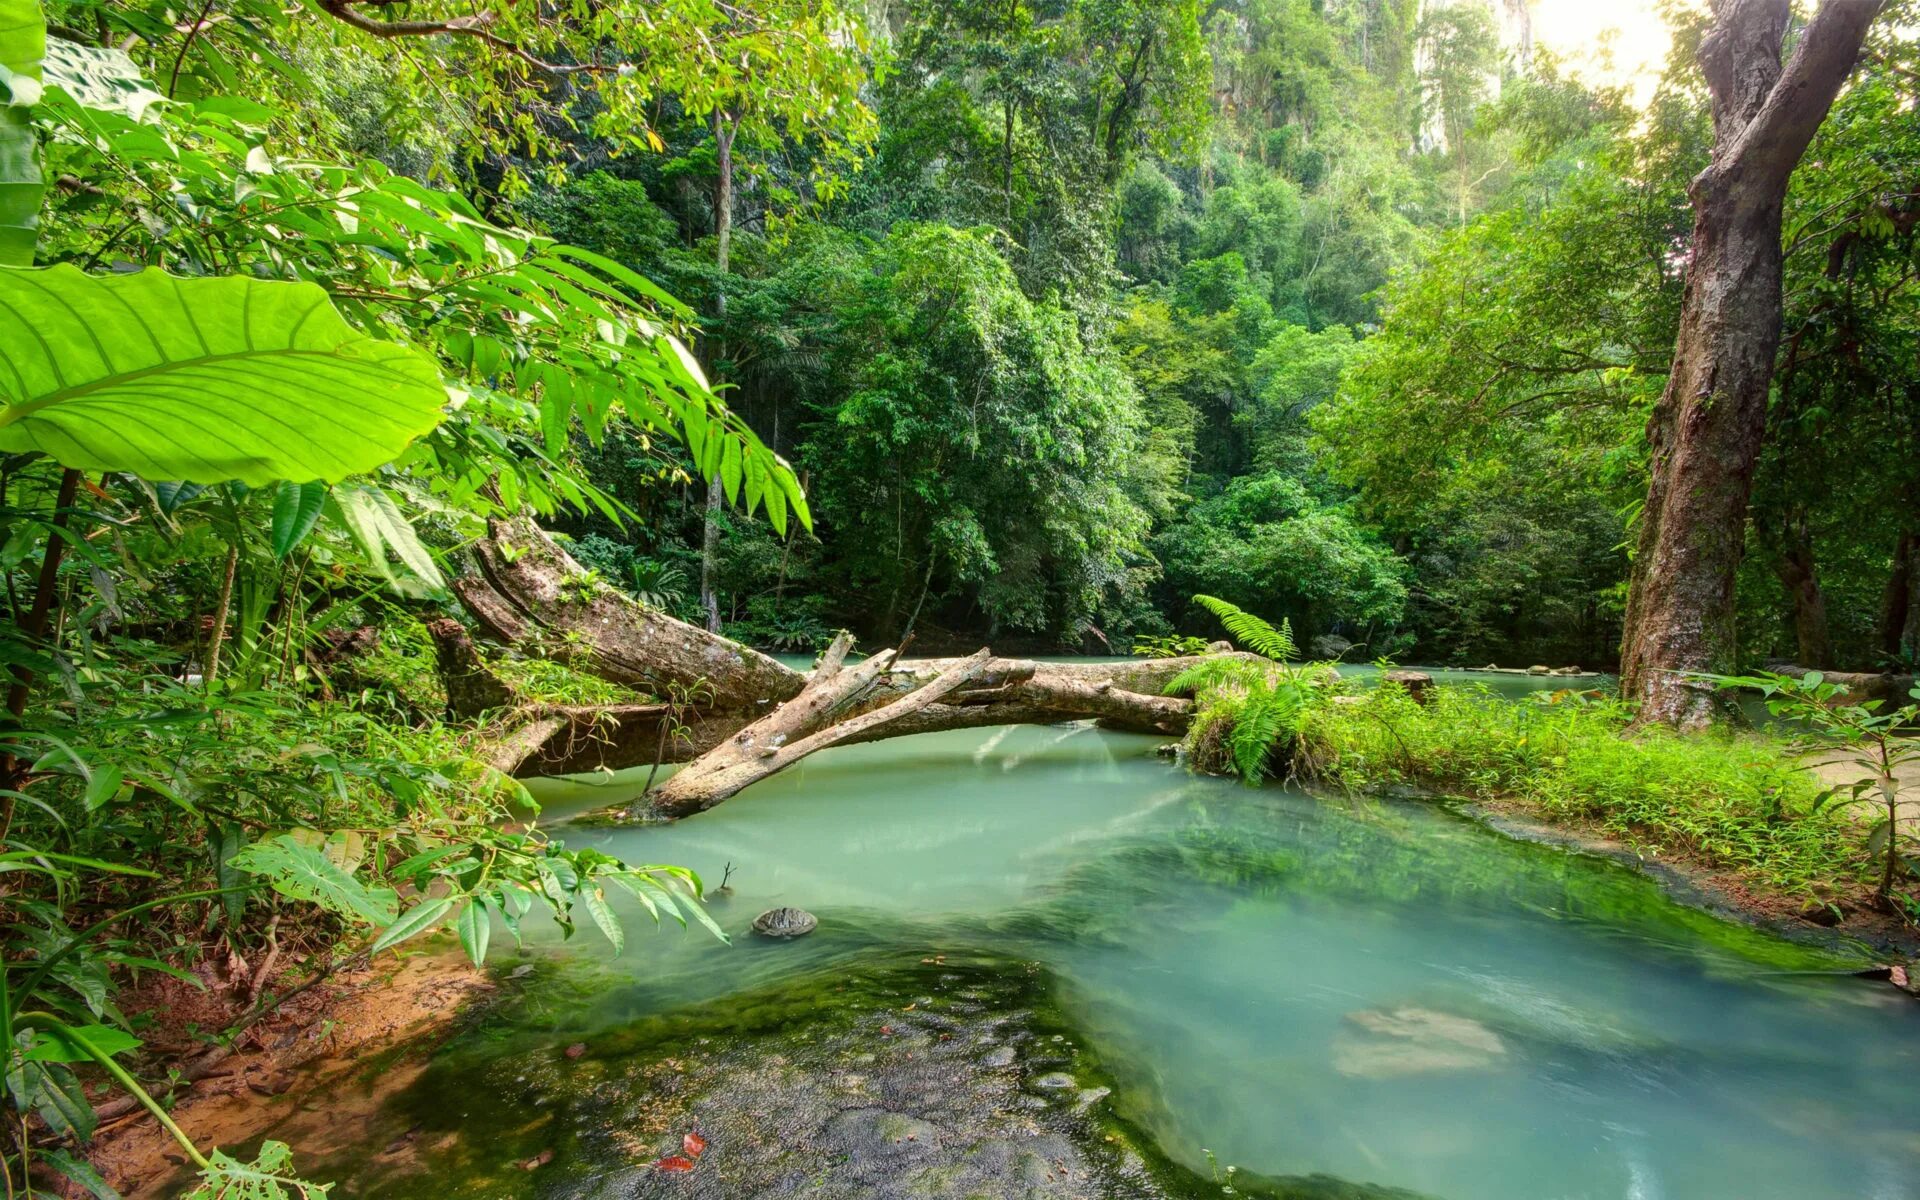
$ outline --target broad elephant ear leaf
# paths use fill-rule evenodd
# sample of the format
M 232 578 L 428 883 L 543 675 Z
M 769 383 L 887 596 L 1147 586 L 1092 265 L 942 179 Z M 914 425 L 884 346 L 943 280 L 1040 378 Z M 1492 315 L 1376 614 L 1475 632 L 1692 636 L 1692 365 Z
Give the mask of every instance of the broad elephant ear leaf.
M 288 479 L 332 482 L 382 465 L 441 420 L 446 393 L 435 361 L 420 352 L 355 332 L 316 285 L 236 277 L 180 279 L 155 270 L 92 277 L 69 265 L 37 270 L 0 269 L 0 323 L 10 330 L 0 349 L 0 450 L 42 451 L 68 468 L 131 472 L 146 478 L 211 483 L 237 479 L 253 487 Z
M 32 264 L 38 235 L 38 216 L 45 191 L 39 160 L 37 138 L 30 112 L 39 99 L 41 68 L 46 46 L 45 24 L 38 0 L 0 0 L 0 85 L 5 94 L 0 96 L 0 265 L 23 266 Z

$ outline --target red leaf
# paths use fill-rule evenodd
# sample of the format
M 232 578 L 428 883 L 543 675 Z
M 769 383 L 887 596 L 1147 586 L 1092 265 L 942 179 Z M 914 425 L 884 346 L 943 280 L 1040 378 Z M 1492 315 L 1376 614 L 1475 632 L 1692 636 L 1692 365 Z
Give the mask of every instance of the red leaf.
M 575 1043 L 566 1047 L 564 1052 L 567 1058 L 572 1059 L 578 1059 L 586 1052 L 586 1046 L 584 1043 Z
M 653 1165 L 658 1170 L 668 1172 L 687 1172 L 693 1169 L 694 1163 L 687 1158 L 676 1155 L 671 1155 L 656 1160 Z
M 554 1149 L 548 1148 L 543 1150 L 533 1158 L 525 1161 L 520 1164 L 523 1170 L 532 1171 L 550 1162 L 554 1157 Z
M 683 1139 L 683 1148 L 687 1157 L 697 1159 L 707 1147 L 708 1142 L 702 1135 L 696 1132 L 688 1132 Z

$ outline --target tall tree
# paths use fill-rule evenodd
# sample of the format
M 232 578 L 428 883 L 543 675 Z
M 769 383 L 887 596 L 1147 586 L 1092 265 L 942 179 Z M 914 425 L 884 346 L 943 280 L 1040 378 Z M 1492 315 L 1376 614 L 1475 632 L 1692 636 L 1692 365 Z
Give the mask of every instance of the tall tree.
M 1631 582 L 1622 648 L 1622 693 L 1640 704 L 1640 720 L 1694 728 L 1710 722 L 1715 702 L 1713 689 L 1690 681 L 1687 673 L 1729 669 L 1735 656 L 1734 586 L 1781 328 L 1782 214 L 1788 180 L 1853 66 L 1881 0 L 1825 0 L 1782 69 L 1781 57 L 1789 18 L 1789 0 L 1722 0 L 1697 56 L 1710 92 L 1714 134 L 1712 161 L 1689 185 L 1694 219 L 1680 323 L 1668 384 L 1647 425 L 1652 468 Z
M 833 5 L 803 0 L 762 0 L 754 6 L 723 6 L 724 16 L 704 32 L 724 70 L 714 74 L 701 90 L 681 96 L 687 111 L 707 114 L 715 142 L 715 177 L 712 199 L 715 240 L 716 287 L 713 316 L 725 322 L 736 178 L 735 147 L 743 131 L 753 145 L 777 144 L 783 137 L 809 142 L 820 151 L 821 166 L 848 162 L 874 138 L 875 119 L 858 94 L 866 79 L 864 34 L 856 21 Z M 738 494 L 740 478 L 716 471 L 709 478 L 702 541 L 700 599 L 708 631 L 718 633 L 722 624 L 715 582 L 721 515 L 728 493 Z M 726 358 L 720 347 L 707 346 L 709 367 Z

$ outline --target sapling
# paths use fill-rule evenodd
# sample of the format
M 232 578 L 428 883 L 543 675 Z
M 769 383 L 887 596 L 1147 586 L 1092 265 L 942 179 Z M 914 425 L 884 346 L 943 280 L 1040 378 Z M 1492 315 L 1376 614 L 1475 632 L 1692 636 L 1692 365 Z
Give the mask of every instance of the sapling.
M 1908 693 L 1917 702 L 1890 709 L 1882 699 L 1844 703 L 1845 687 L 1827 681 L 1820 672 L 1808 672 L 1799 678 L 1763 672 L 1748 676 L 1705 676 L 1722 688 L 1748 688 L 1760 691 L 1771 714 L 1797 723 L 1793 737 L 1808 756 L 1826 755 L 1816 766 L 1851 765 L 1863 771 L 1857 779 L 1821 791 L 1808 815 L 1815 815 L 1830 807 L 1872 806 L 1878 816 L 1865 835 L 1867 852 L 1879 858 L 1879 879 L 1875 895 L 1882 907 L 1912 917 L 1916 905 L 1909 895 L 1904 906 L 1895 904 L 1894 882 L 1920 866 L 1904 849 L 1920 844 L 1920 837 L 1901 826 L 1899 807 L 1902 788 L 1899 773 L 1906 764 L 1920 762 L 1920 739 L 1907 732 L 1920 724 L 1920 685 Z

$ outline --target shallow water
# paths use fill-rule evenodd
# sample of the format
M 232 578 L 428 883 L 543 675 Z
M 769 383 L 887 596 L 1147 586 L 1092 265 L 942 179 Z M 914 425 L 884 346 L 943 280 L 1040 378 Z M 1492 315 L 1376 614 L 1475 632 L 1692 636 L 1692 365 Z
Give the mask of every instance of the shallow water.
M 884 954 L 990 952 L 1037 963 L 1058 980 L 1058 1003 L 1117 1080 L 1116 1106 L 1175 1160 L 1205 1170 L 1207 1159 L 1270 1175 L 1320 1173 L 1467 1200 L 1920 1197 L 1920 1008 L 1890 988 L 1830 973 L 1849 964 L 1674 905 L 1647 879 L 1609 862 L 1504 838 L 1431 805 L 1328 799 L 1189 776 L 1152 755 L 1156 740 L 1081 727 L 1018 728 L 901 739 L 822 754 L 703 815 L 666 827 L 565 829 L 565 837 L 638 861 L 685 863 L 716 885 L 730 863 L 734 893 L 713 908 L 735 939 L 731 948 L 676 929 L 634 937 L 605 982 L 564 1015 L 564 1026 L 586 1032 Z M 753 914 L 786 903 L 817 913 L 820 931 L 796 943 L 769 944 L 746 933 Z M 583 934 L 571 953 L 603 958 L 607 946 Z

